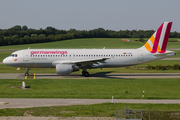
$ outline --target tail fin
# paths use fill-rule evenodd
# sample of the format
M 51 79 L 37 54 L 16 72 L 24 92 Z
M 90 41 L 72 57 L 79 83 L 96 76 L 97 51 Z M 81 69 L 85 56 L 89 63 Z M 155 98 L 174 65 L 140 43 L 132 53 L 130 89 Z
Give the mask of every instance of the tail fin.
M 164 22 L 151 37 L 146 43 L 143 47 L 145 47 L 148 51 L 152 53 L 156 53 L 157 52 L 162 53 L 166 52 L 166 48 L 170 32 L 172 24 L 172 22 Z

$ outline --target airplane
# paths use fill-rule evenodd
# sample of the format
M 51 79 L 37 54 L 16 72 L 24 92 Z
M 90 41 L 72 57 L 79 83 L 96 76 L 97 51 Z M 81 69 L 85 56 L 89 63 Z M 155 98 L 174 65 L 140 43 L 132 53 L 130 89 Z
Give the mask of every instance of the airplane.
M 107 68 L 120 67 L 131 66 L 145 63 L 165 58 L 171 56 L 175 55 L 177 54 L 173 51 L 167 51 L 166 48 L 171 28 L 172 24 L 172 22 L 163 22 L 162 24 L 156 31 L 142 47 L 135 49 L 108 49 L 102 48 L 104 49 L 30 49 L 30 48 L 13 52 L 10 56 L 5 58 L 3 61 L 4 64 L 9 66 L 18 67 L 22 67 L 26 68 L 26 71 L 25 76 L 29 76 L 29 68 L 56 68 L 56 73 L 60 75 L 65 75 L 75 71 L 80 71 L 78 70 L 82 69 L 82 75 L 86 77 L 89 77 L 89 73 L 88 73 L 87 69 L 100 68 Z

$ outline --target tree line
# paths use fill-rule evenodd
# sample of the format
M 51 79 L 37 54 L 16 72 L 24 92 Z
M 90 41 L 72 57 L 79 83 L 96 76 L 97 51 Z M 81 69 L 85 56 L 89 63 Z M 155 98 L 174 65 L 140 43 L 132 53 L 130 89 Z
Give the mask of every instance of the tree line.
M 53 27 L 47 27 L 44 29 L 42 29 L 42 28 L 38 30 L 29 28 L 26 26 L 21 26 L 17 25 L 8 29 L 0 29 L 0 46 L 11 45 L 23 44 L 38 43 L 49 42 L 65 40 L 71 39 L 84 38 L 140 38 L 138 39 L 144 38 L 148 38 L 156 31 L 152 30 L 121 30 L 117 31 L 111 30 L 106 30 L 102 28 L 95 29 L 91 30 L 78 30 L 74 29 L 66 30 L 59 30 Z M 175 31 L 170 33 L 170 38 L 180 38 L 180 33 L 179 33 Z

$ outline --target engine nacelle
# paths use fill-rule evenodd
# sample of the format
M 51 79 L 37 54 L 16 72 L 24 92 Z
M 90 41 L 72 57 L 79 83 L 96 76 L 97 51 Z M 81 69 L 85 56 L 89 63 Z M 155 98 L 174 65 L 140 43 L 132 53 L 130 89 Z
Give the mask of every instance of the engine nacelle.
M 73 66 L 72 65 L 64 64 L 57 64 L 56 67 L 56 73 L 61 75 L 70 74 L 73 70 Z

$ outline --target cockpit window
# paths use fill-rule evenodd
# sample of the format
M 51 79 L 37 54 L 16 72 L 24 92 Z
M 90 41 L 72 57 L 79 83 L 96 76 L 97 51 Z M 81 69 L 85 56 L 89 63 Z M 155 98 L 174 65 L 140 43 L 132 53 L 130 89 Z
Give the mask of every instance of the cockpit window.
M 12 54 L 9 56 L 13 57 L 17 57 L 17 54 Z

